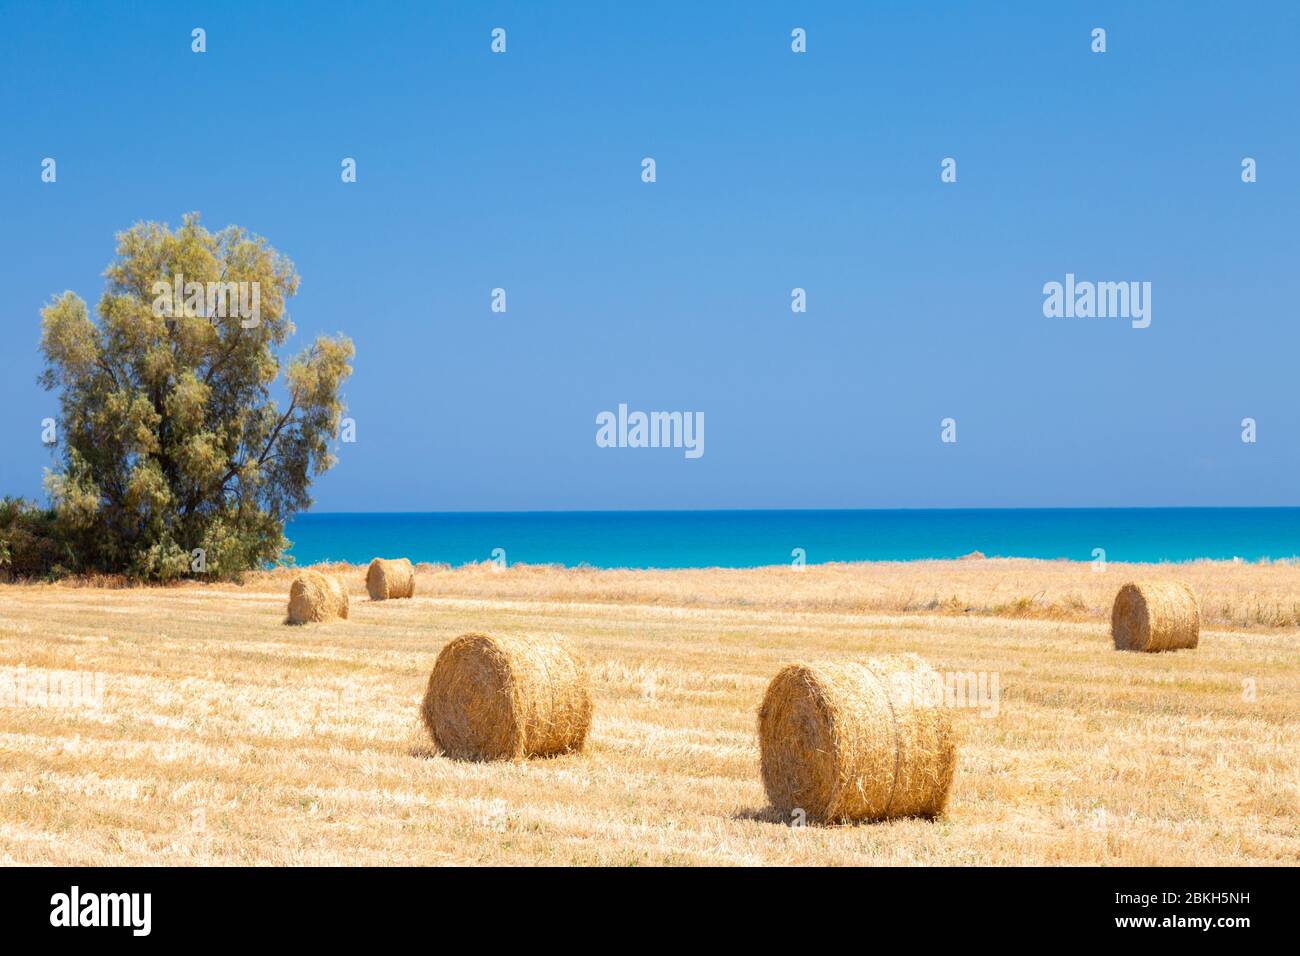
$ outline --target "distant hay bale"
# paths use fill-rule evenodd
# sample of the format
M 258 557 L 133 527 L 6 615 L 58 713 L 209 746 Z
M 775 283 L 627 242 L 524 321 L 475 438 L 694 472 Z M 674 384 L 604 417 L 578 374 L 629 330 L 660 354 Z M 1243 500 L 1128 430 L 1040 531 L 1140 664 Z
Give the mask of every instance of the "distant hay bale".
M 763 782 L 771 804 L 787 819 L 799 808 L 814 822 L 833 823 L 938 815 L 946 803 L 955 770 L 956 744 L 940 676 L 915 654 L 873 658 L 860 663 L 829 662 L 787 665 L 771 680 L 757 718 Z
M 1197 647 L 1199 640 L 1200 614 L 1196 595 L 1188 585 L 1180 582 L 1132 582 L 1124 585 L 1117 594 L 1112 611 L 1112 638 L 1116 649 L 1151 652 Z
M 388 599 L 409 598 L 413 596 L 415 582 L 414 567 L 407 558 L 391 559 L 374 558 L 369 566 L 366 578 L 366 585 L 371 600 L 379 601 Z
M 439 748 L 452 758 L 474 760 L 518 759 L 531 756 L 551 756 L 581 749 L 591 724 L 592 704 L 586 670 L 558 640 L 542 637 L 490 636 L 473 632 L 456 638 L 441 650 L 431 674 L 421 708 L 422 720 Z
M 304 570 L 295 577 L 290 588 L 288 622 L 294 624 L 328 621 L 348 617 L 348 596 L 345 588 L 338 578 L 310 570 Z

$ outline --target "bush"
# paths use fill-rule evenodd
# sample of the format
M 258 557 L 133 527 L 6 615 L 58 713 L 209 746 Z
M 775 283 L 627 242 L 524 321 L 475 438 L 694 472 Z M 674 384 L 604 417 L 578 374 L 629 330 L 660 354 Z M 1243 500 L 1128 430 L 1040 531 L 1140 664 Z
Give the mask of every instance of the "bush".
M 0 579 L 10 580 L 24 578 L 52 579 L 66 573 L 69 561 L 68 550 L 61 538 L 55 512 L 19 498 L 5 497 L 0 503 Z

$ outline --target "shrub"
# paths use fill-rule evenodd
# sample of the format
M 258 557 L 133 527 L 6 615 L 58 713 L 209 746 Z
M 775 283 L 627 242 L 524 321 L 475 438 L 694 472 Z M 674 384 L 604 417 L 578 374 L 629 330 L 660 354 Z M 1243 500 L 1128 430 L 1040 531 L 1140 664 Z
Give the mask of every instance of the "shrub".
M 55 512 L 20 498 L 5 497 L 0 503 L 0 579 L 6 580 L 36 578 L 48 579 L 66 573 L 71 562 L 66 545 L 61 537 Z

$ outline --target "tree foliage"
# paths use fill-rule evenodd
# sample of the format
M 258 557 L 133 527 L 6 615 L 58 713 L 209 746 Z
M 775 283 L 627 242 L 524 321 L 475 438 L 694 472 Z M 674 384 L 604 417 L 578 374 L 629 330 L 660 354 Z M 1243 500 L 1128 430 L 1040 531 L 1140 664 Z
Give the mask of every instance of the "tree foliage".
M 166 581 L 205 565 L 205 573 L 228 577 L 279 558 L 285 546 L 284 522 L 311 504 L 310 481 L 336 463 L 329 447 L 343 412 L 339 389 L 351 371 L 354 348 L 346 336 L 322 337 L 284 366 L 284 402 L 271 395 L 282 370 L 278 352 L 295 330 L 285 306 L 300 284 L 293 264 L 262 239 L 235 225 L 210 233 L 192 213 L 175 232 L 159 223 L 141 223 L 118 235 L 116 257 L 106 271 L 106 287 L 92 320 L 83 299 L 66 291 L 42 311 L 43 387 L 61 392 L 61 468 L 47 475 L 47 488 L 61 528 L 81 570 L 121 572 L 137 578 Z M 199 294 L 180 300 L 169 290 L 211 290 L 207 283 L 245 283 L 256 292 L 256 316 L 237 309 L 217 309 Z

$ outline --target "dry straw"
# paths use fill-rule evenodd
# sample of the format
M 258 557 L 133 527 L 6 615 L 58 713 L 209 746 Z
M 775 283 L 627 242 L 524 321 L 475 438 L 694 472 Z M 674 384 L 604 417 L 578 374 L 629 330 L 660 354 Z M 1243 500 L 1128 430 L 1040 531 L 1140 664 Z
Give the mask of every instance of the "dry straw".
M 787 665 L 772 679 L 759 712 L 758 727 L 763 781 L 771 803 L 787 820 L 800 809 L 813 822 L 832 823 L 937 815 L 945 805 L 955 770 L 956 745 L 939 675 L 914 654 L 875 658 L 859 663 L 829 662 Z
M 366 585 L 370 598 L 376 601 L 399 598 L 409 598 L 413 596 L 415 582 L 414 567 L 407 558 L 393 559 L 374 558 L 370 564 L 366 576 Z
M 299 624 L 310 622 L 319 622 L 348 617 L 348 596 L 345 588 L 338 578 L 307 569 L 298 574 L 291 584 L 288 611 L 288 623 Z
M 530 756 L 552 756 L 582 748 L 591 723 L 592 705 L 586 670 L 559 641 L 549 637 L 491 636 L 471 632 L 454 639 L 442 649 L 433 668 L 421 708 L 422 720 L 440 749 L 452 758 L 474 760 L 518 759 Z
M 1135 582 L 1125 584 L 1117 593 L 1112 612 L 1112 637 L 1116 649 L 1151 652 L 1197 647 L 1199 640 L 1200 616 L 1196 595 L 1188 585 L 1180 582 Z

